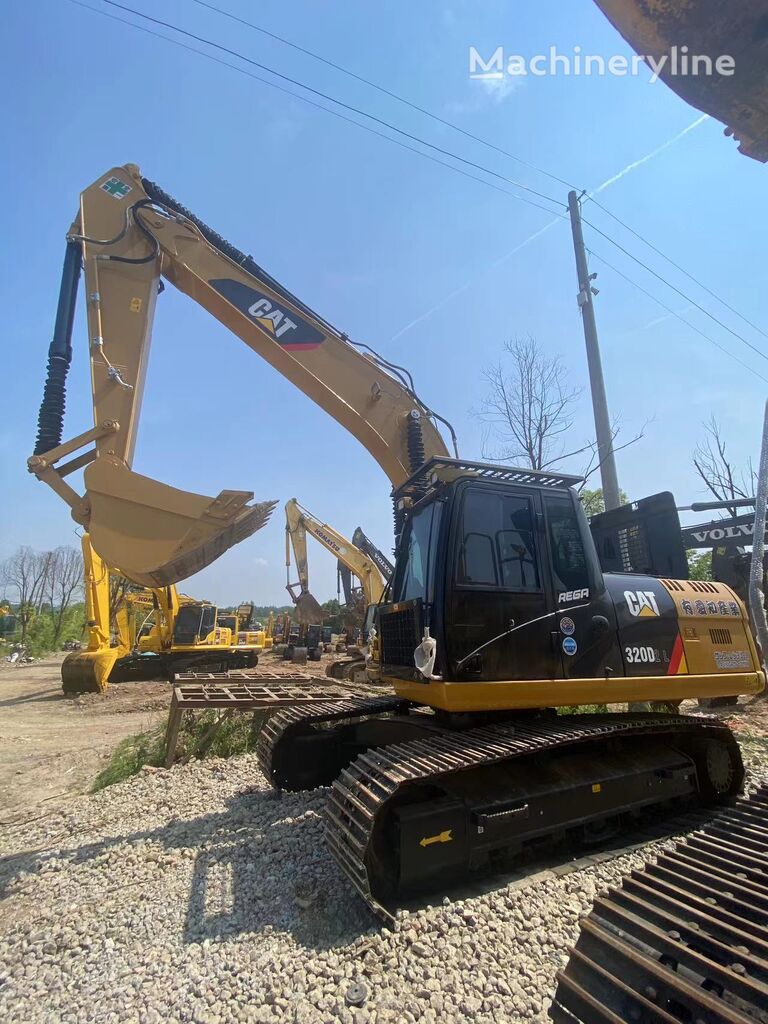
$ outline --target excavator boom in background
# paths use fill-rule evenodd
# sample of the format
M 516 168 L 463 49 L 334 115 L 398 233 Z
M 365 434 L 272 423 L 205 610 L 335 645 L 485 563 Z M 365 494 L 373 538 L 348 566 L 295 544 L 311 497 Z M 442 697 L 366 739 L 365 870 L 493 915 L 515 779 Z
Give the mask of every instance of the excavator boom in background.
M 86 190 L 67 248 L 85 262 L 96 428 L 62 446 L 57 431 L 63 404 L 61 372 L 67 361 L 67 327 L 55 333 L 33 472 L 52 485 L 90 529 L 97 554 L 138 582 L 172 583 L 249 531 L 257 514 L 246 510 L 244 494 L 214 502 L 135 475 L 130 466 L 152 314 L 160 274 L 202 305 L 361 441 L 389 477 L 395 509 L 395 568 L 384 599 L 376 607 L 376 673 L 394 695 L 341 700 L 270 717 L 261 733 L 259 759 L 267 778 L 283 790 L 328 786 L 327 843 L 343 871 L 369 904 L 386 916 L 400 898 L 494 866 L 549 839 L 601 837 L 644 815 L 730 800 L 741 788 L 745 772 L 734 736 L 724 723 L 675 713 L 556 714 L 564 706 L 662 701 L 676 708 L 683 699 L 757 693 L 766 683 L 745 607 L 728 585 L 674 578 L 658 564 L 641 573 L 606 572 L 577 493 L 576 476 L 452 458 L 435 423 L 443 422 L 417 397 L 408 372 L 356 347 L 238 250 L 129 166 L 111 169 Z M 85 464 L 86 496 L 81 499 L 63 478 Z M 56 464 L 93 440 L 95 447 L 58 468 Z M 67 260 L 61 320 L 70 311 Z
M 310 592 L 306 537 L 308 533 L 336 558 L 341 570 L 350 577 L 349 585 L 345 585 L 346 606 L 345 611 L 347 636 L 361 631 L 369 609 L 374 609 L 382 599 L 386 588 L 386 581 L 377 561 L 329 525 L 316 517 L 293 498 L 285 505 L 286 523 L 286 551 L 287 589 L 296 607 L 299 622 L 304 627 L 314 623 L 321 626 L 324 615 L 322 608 Z M 359 672 L 365 676 L 365 656 L 360 655 L 335 662 L 325 668 L 330 677 L 354 680 Z M 358 528 L 355 534 L 387 564 L 386 559 Z M 293 550 L 299 581 L 291 584 L 291 550 Z M 359 592 L 351 584 L 352 575 L 360 581 Z M 317 642 L 310 650 L 319 652 L 321 644 Z
M 379 603 L 385 590 L 386 581 L 377 563 L 371 557 L 331 526 L 316 517 L 293 498 L 286 503 L 286 551 L 287 589 L 297 609 L 300 622 L 321 621 L 323 616 L 322 610 L 309 591 L 309 576 L 306 537 L 308 533 L 316 540 L 359 580 L 365 606 Z M 294 555 L 299 580 L 296 584 L 290 582 L 291 548 Z

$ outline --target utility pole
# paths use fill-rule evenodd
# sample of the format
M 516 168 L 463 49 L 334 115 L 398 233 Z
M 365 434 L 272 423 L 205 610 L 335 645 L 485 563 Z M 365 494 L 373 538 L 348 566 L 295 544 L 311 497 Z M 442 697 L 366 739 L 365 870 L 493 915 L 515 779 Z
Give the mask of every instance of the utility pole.
M 587 355 L 599 463 L 604 501 L 606 510 L 619 507 L 621 503 L 613 447 L 613 443 L 600 355 L 591 283 L 583 237 L 578 194 L 572 190 L 568 196 L 568 201 L 577 271 L 579 290 L 577 300 L 581 310 Z

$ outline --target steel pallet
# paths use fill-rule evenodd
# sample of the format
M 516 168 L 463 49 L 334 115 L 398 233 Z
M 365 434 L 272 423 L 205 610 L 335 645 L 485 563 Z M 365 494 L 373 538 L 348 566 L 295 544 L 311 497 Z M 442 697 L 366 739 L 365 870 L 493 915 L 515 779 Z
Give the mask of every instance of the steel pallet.
M 283 675 L 242 671 L 233 671 L 226 673 L 191 672 L 177 675 L 173 692 L 165 738 L 165 764 L 167 768 L 173 764 L 183 715 L 188 712 L 211 709 L 221 709 L 222 713 L 212 728 L 218 729 L 222 722 L 233 714 L 260 710 L 268 712 L 299 706 L 313 705 L 331 700 L 349 699 L 355 695 L 348 687 L 304 674 Z

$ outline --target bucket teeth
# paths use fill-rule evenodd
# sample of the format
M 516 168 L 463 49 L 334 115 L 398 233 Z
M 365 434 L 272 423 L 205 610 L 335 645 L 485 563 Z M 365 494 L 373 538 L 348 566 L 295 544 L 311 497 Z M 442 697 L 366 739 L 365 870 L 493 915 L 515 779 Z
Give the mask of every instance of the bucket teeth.
M 133 472 L 117 459 L 101 456 L 87 468 L 85 474 L 88 510 L 88 527 L 93 547 L 105 562 L 134 582 L 144 587 L 157 588 L 176 583 L 203 569 L 229 548 L 263 527 L 267 522 L 276 502 L 268 501 L 249 504 L 253 492 L 224 490 L 216 498 L 180 490 Z
M 213 562 L 228 549 L 262 528 L 267 522 L 277 502 L 270 501 L 243 506 L 236 519 L 214 533 L 200 525 L 194 526 L 178 545 L 177 551 L 162 565 L 142 574 L 143 579 L 136 580 L 151 588 L 159 588 L 187 578 Z M 206 517 L 208 525 L 213 517 Z M 221 492 L 227 495 L 234 492 Z

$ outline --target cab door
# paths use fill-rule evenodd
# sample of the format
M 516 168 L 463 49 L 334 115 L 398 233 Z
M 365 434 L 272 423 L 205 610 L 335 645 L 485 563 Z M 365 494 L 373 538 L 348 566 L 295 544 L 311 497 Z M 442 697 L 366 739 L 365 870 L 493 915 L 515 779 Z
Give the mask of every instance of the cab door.
M 452 554 L 447 569 L 446 635 L 451 678 L 467 680 L 553 679 L 562 674 L 560 652 L 552 638 L 552 591 L 548 564 L 540 493 L 536 490 L 465 481 L 456 488 L 453 506 Z
M 552 638 L 559 651 L 564 678 L 585 678 L 619 676 L 624 675 L 614 604 L 606 589 L 582 504 L 573 492 L 560 491 L 542 494 L 550 564 L 554 589 L 554 606 L 557 613 L 551 620 Z

